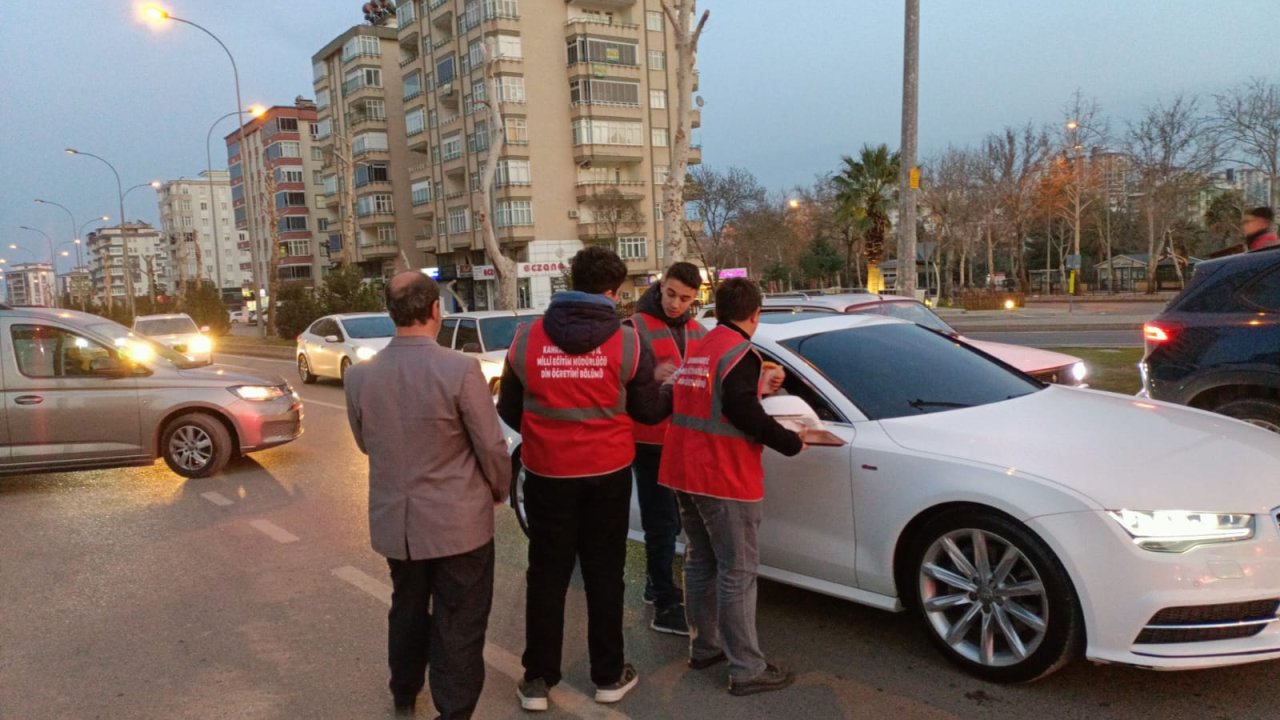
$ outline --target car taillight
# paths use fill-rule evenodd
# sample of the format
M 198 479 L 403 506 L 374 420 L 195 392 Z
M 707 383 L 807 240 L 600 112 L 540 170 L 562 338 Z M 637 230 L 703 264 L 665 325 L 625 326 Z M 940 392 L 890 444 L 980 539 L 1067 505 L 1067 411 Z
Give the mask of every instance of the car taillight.
M 1180 326 L 1171 323 L 1157 322 L 1151 322 L 1144 324 L 1144 338 L 1148 343 L 1155 344 L 1162 344 L 1168 342 L 1173 338 Z

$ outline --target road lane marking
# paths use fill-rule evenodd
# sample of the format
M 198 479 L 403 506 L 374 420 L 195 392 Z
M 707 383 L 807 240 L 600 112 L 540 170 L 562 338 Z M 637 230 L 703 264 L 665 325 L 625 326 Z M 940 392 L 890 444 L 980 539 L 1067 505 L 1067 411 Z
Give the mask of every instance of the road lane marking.
M 328 408 L 346 411 L 348 406 L 344 405 L 341 405 L 314 400 L 311 400 L 304 397 L 303 396 L 302 401 L 304 408 L 309 405 L 316 405 Z
M 583 720 L 629 720 L 629 716 L 600 704 L 562 681 L 552 691 L 552 702 L 555 707 Z M 333 569 L 331 573 L 389 606 L 391 602 L 392 586 L 350 565 Z M 483 653 L 486 664 L 517 683 L 523 676 L 523 669 L 520 657 L 492 643 L 486 642 Z
M 232 505 L 233 501 L 219 493 L 214 491 L 202 493 L 202 497 L 215 505 L 224 507 Z
M 262 519 L 258 519 L 248 522 L 251 526 L 279 543 L 284 543 L 297 542 L 299 538 L 286 530 L 268 520 Z

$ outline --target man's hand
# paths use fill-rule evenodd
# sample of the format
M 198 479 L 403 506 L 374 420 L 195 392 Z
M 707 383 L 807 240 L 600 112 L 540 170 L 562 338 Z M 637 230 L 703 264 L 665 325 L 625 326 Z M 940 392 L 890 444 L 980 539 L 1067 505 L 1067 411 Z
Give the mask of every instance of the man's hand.
M 771 363 L 766 363 L 761 374 L 761 392 L 765 395 L 771 395 L 777 392 L 781 387 L 785 379 L 785 371 L 781 366 Z
M 667 382 L 674 374 L 677 368 L 675 363 L 668 361 L 659 365 L 655 368 L 654 375 L 655 379 L 661 383 Z

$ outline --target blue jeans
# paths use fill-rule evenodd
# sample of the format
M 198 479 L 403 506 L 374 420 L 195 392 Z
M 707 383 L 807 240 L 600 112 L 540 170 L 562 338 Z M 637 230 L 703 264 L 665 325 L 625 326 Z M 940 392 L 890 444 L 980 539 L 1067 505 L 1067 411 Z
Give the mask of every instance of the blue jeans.
M 681 529 L 680 516 L 674 493 L 669 489 L 658 484 L 658 478 L 662 449 L 660 445 L 636 444 L 636 454 L 633 465 L 637 493 L 645 539 L 647 580 L 646 591 L 658 609 L 670 608 L 683 602 L 683 593 L 673 580 L 673 567 L 676 541 Z
M 762 503 L 733 501 L 679 492 L 677 496 L 687 539 L 684 568 L 686 595 L 686 615 L 691 632 L 690 657 L 697 660 L 708 659 L 723 651 L 728 659 L 731 679 L 737 683 L 752 680 L 765 671 L 767 664 L 759 646 L 756 624 L 758 552 L 757 534 L 762 515 Z

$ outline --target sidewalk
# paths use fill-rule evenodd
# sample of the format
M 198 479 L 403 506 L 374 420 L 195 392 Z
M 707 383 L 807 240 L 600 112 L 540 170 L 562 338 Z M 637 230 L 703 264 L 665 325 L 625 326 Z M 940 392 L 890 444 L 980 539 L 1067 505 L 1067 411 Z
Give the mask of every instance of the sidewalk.
M 1140 330 L 1143 324 L 1160 313 L 1166 304 L 1162 301 L 1128 301 L 1106 302 L 1095 301 L 1070 304 L 1064 302 L 1038 302 L 1011 311 L 999 310 L 967 311 L 954 308 L 935 308 L 938 315 L 962 332 L 985 331 L 1025 331 L 1048 330 L 1067 331 L 1082 330 Z

